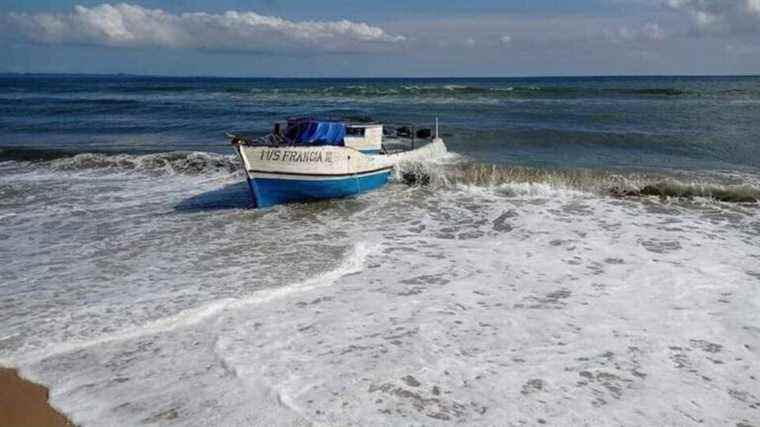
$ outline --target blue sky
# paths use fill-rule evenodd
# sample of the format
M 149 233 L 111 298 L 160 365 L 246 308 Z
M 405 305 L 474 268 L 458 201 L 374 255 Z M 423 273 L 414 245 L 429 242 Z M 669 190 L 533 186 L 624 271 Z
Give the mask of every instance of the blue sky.
M 318 2 L 299 0 L 198 0 L 176 1 L 134 0 L 123 2 L 44 0 L 7 0 L 0 4 L 0 50 L 0 72 L 133 73 L 137 74 L 304 77 L 609 75 L 632 74 L 760 74 L 760 0 L 587 0 L 581 1 L 411 0 L 405 1 L 323 0 Z

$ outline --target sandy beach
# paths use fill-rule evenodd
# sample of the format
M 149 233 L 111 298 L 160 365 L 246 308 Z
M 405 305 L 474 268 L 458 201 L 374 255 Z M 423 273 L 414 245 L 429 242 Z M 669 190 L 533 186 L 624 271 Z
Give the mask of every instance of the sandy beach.
M 29 426 L 42 427 L 50 427 L 73 426 L 65 417 L 53 409 L 48 403 L 48 390 L 44 387 L 30 382 L 20 378 L 15 370 L 11 369 L 0 368 L 0 426 L 9 427 L 25 427 Z

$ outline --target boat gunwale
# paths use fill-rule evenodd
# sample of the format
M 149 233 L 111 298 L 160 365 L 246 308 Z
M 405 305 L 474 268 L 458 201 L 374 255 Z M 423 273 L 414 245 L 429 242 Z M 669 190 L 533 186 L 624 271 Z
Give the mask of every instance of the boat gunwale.
M 414 151 L 436 142 L 435 140 L 426 140 L 420 146 L 414 147 L 395 149 L 391 152 L 368 154 L 357 148 L 347 146 L 319 145 L 310 145 L 284 144 L 270 144 L 272 143 L 261 144 L 253 142 L 243 141 L 232 144 L 249 148 L 278 148 L 312 150 L 316 149 L 329 148 L 334 150 L 347 149 L 366 156 L 386 156 Z M 405 145 L 402 143 L 395 143 L 398 145 Z
M 285 172 L 279 171 L 267 171 L 250 169 L 246 171 L 250 174 L 260 174 L 283 175 L 303 176 L 326 177 L 348 177 L 369 174 L 392 170 L 395 166 L 391 165 L 392 166 L 386 166 L 370 170 L 350 173 L 338 173 L 334 174 L 316 173 Z

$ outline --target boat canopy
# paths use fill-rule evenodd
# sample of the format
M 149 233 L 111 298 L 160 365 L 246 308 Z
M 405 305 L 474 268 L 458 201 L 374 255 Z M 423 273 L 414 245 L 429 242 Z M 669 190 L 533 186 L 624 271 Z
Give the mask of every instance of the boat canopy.
M 312 145 L 317 146 L 322 145 L 343 146 L 346 133 L 346 127 L 345 123 L 337 121 L 327 121 L 311 119 L 297 119 L 288 121 L 285 137 L 290 143 L 298 145 Z

